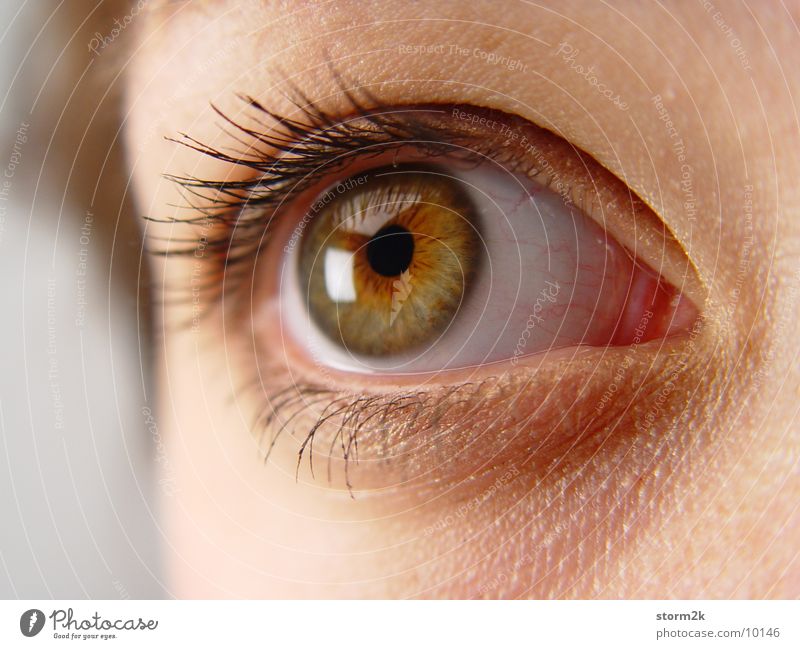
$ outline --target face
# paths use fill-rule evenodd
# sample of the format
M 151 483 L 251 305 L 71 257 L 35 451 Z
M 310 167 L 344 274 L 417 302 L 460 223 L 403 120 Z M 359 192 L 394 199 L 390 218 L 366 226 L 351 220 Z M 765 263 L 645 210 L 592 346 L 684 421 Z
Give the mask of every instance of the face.
M 164 531 L 174 594 L 189 597 L 519 597 L 640 598 L 795 597 L 800 595 L 797 404 L 800 376 L 797 360 L 800 235 L 798 177 L 797 76 L 790 64 L 798 45 L 787 7 L 727 4 L 722 12 L 699 3 L 416 3 L 210 1 L 157 3 L 141 15 L 128 73 L 126 135 L 132 175 L 152 259 L 158 392 L 154 410 L 166 443 L 162 472 Z

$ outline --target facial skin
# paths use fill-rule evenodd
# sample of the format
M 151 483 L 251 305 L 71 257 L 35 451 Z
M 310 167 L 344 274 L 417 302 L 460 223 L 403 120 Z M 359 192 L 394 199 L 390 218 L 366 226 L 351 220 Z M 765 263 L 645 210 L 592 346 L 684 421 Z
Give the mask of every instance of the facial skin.
M 399 413 L 388 439 L 365 426 L 365 460 L 353 469 L 354 499 L 336 470 L 329 484 L 322 459 L 313 476 L 304 462 L 295 477 L 298 438 L 283 436 L 265 465 L 263 441 L 276 432 L 252 425 L 268 391 L 320 377 L 321 368 L 280 329 L 270 291 L 282 250 L 266 251 L 242 323 L 213 311 L 194 332 L 183 324 L 192 318 L 191 304 L 164 309 L 156 326 L 159 425 L 168 447 L 164 468 L 163 528 L 173 594 L 180 597 L 273 597 L 792 598 L 800 596 L 800 430 L 798 426 L 800 307 L 799 85 L 795 67 L 800 6 L 724 3 L 708 12 L 702 3 L 521 3 L 435 2 L 311 3 L 210 1 L 153 6 L 140 20 L 129 67 L 126 136 L 139 211 L 155 217 L 187 219 L 186 199 L 162 173 L 212 178 L 247 178 L 247 172 L 162 139 L 183 132 L 208 145 L 232 146 L 210 102 L 234 118 L 243 114 L 236 92 L 251 95 L 277 114 L 297 115 L 284 86 L 286 77 L 330 112 L 347 111 L 332 65 L 353 86 L 366 85 L 386 106 L 437 103 L 466 104 L 506 111 L 561 134 L 626 183 L 662 219 L 697 271 L 702 326 L 696 335 L 641 346 L 602 416 L 594 408 L 625 357 L 626 349 L 596 350 L 546 363 L 493 366 L 471 376 L 474 410 L 453 404 L 439 421 L 409 417 L 407 436 L 397 433 L 405 415 Z M 193 259 L 153 259 L 155 287 L 192 287 Z M 332 372 L 337 388 L 379 397 L 409 386 Z M 149 223 L 148 239 L 200 237 L 197 226 Z M 465 378 L 454 375 L 424 381 L 417 389 L 433 397 Z M 481 52 L 507 56 L 521 65 L 490 64 Z M 655 95 L 659 95 L 677 135 L 660 118 Z M 430 54 L 400 47 L 409 45 L 444 45 Z M 602 95 L 603 88 L 618 94 L 626 110 Z M 377 461 L 380 447 L 394 456 L 387 466 Z M 686 210 L 687 187 L 696 200 L 695 211 Z M 273 342 L 254 349 L 252 335 Z M 256 375 L 263 384 L 244 390 Z M 686 148 L 679 160 L 676 139 Z

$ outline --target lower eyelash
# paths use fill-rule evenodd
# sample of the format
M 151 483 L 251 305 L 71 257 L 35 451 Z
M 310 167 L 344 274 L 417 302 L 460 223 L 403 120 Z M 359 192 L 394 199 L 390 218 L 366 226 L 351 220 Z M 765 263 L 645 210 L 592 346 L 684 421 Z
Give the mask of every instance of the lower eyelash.
M 347 394 L 309 384 L 295 384 L 288 388 L 283 388 L 266 395 L 266 407 L 256 420 L 256 429 L 262 431 L 260 438 L 264 452 L 264 462 L 268 462 L 273 449 L 281 436 L 295 433 L 293 422 L 299 422 L 304 429 L 297 453 L 296 479 L 305 455 L 312 477 L 314 473 L 314 442 L 320 434 L 330 441 L 324 457 L 328 457 L 327 480 L 332 481 L 332 463 L 335 458 L 343 461 L 346 487 L 353 498 L 353 487 L 350 477 L 350 462 L 359 463 L 359 435 L 368 429 L 372 438 L 383 436 L 385 448 L 392 448 L 392 438 L 405 437 L 410 427 L 424 431 L 438 430 L 442 421 L 453 408 L 476 402 L 475 396 L 481 393 L 484 382 L 472 382 L 449 387 L 443 394 L 433 396 L 421 391 L 371 395 Z M 324 407 L 315 412 L 314 405 L 326 403 Z M 268 431 L 273 431 L 268 442 L 265 438 Z M 446 435 L 446 428 L 437 434 Z M 334 455 L 337 448 L 342 455 Z

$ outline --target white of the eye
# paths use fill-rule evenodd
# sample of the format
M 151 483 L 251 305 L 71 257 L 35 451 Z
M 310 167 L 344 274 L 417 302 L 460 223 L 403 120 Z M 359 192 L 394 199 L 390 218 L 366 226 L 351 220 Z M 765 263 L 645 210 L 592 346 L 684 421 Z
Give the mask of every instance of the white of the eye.
M 356 302 L 356 290 L 354 278 L 354 254 L 347 250 L 330 248 L 325 252 L 324 269 L 325 282 L 328 295 L 332 301 L 340 303 Z

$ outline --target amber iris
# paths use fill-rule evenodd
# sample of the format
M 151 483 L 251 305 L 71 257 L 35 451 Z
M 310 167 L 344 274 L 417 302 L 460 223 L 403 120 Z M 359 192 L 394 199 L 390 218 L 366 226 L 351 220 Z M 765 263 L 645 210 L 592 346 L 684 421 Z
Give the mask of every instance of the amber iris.
M 354 354 L 383 357 L 401 353 L 433 342 L 447 327 L 459 311 L 479 263 L 482 249 L 477 218 L 470 200 L 458 181 L 429 169 L 398 166 L 358 175 L 357 182 L 340 183 L 337 187 L 347 187 L 347 191 L 337 192 L 311 221 L 300 245 L 299 273 L 312 321 L 329 338 Z

